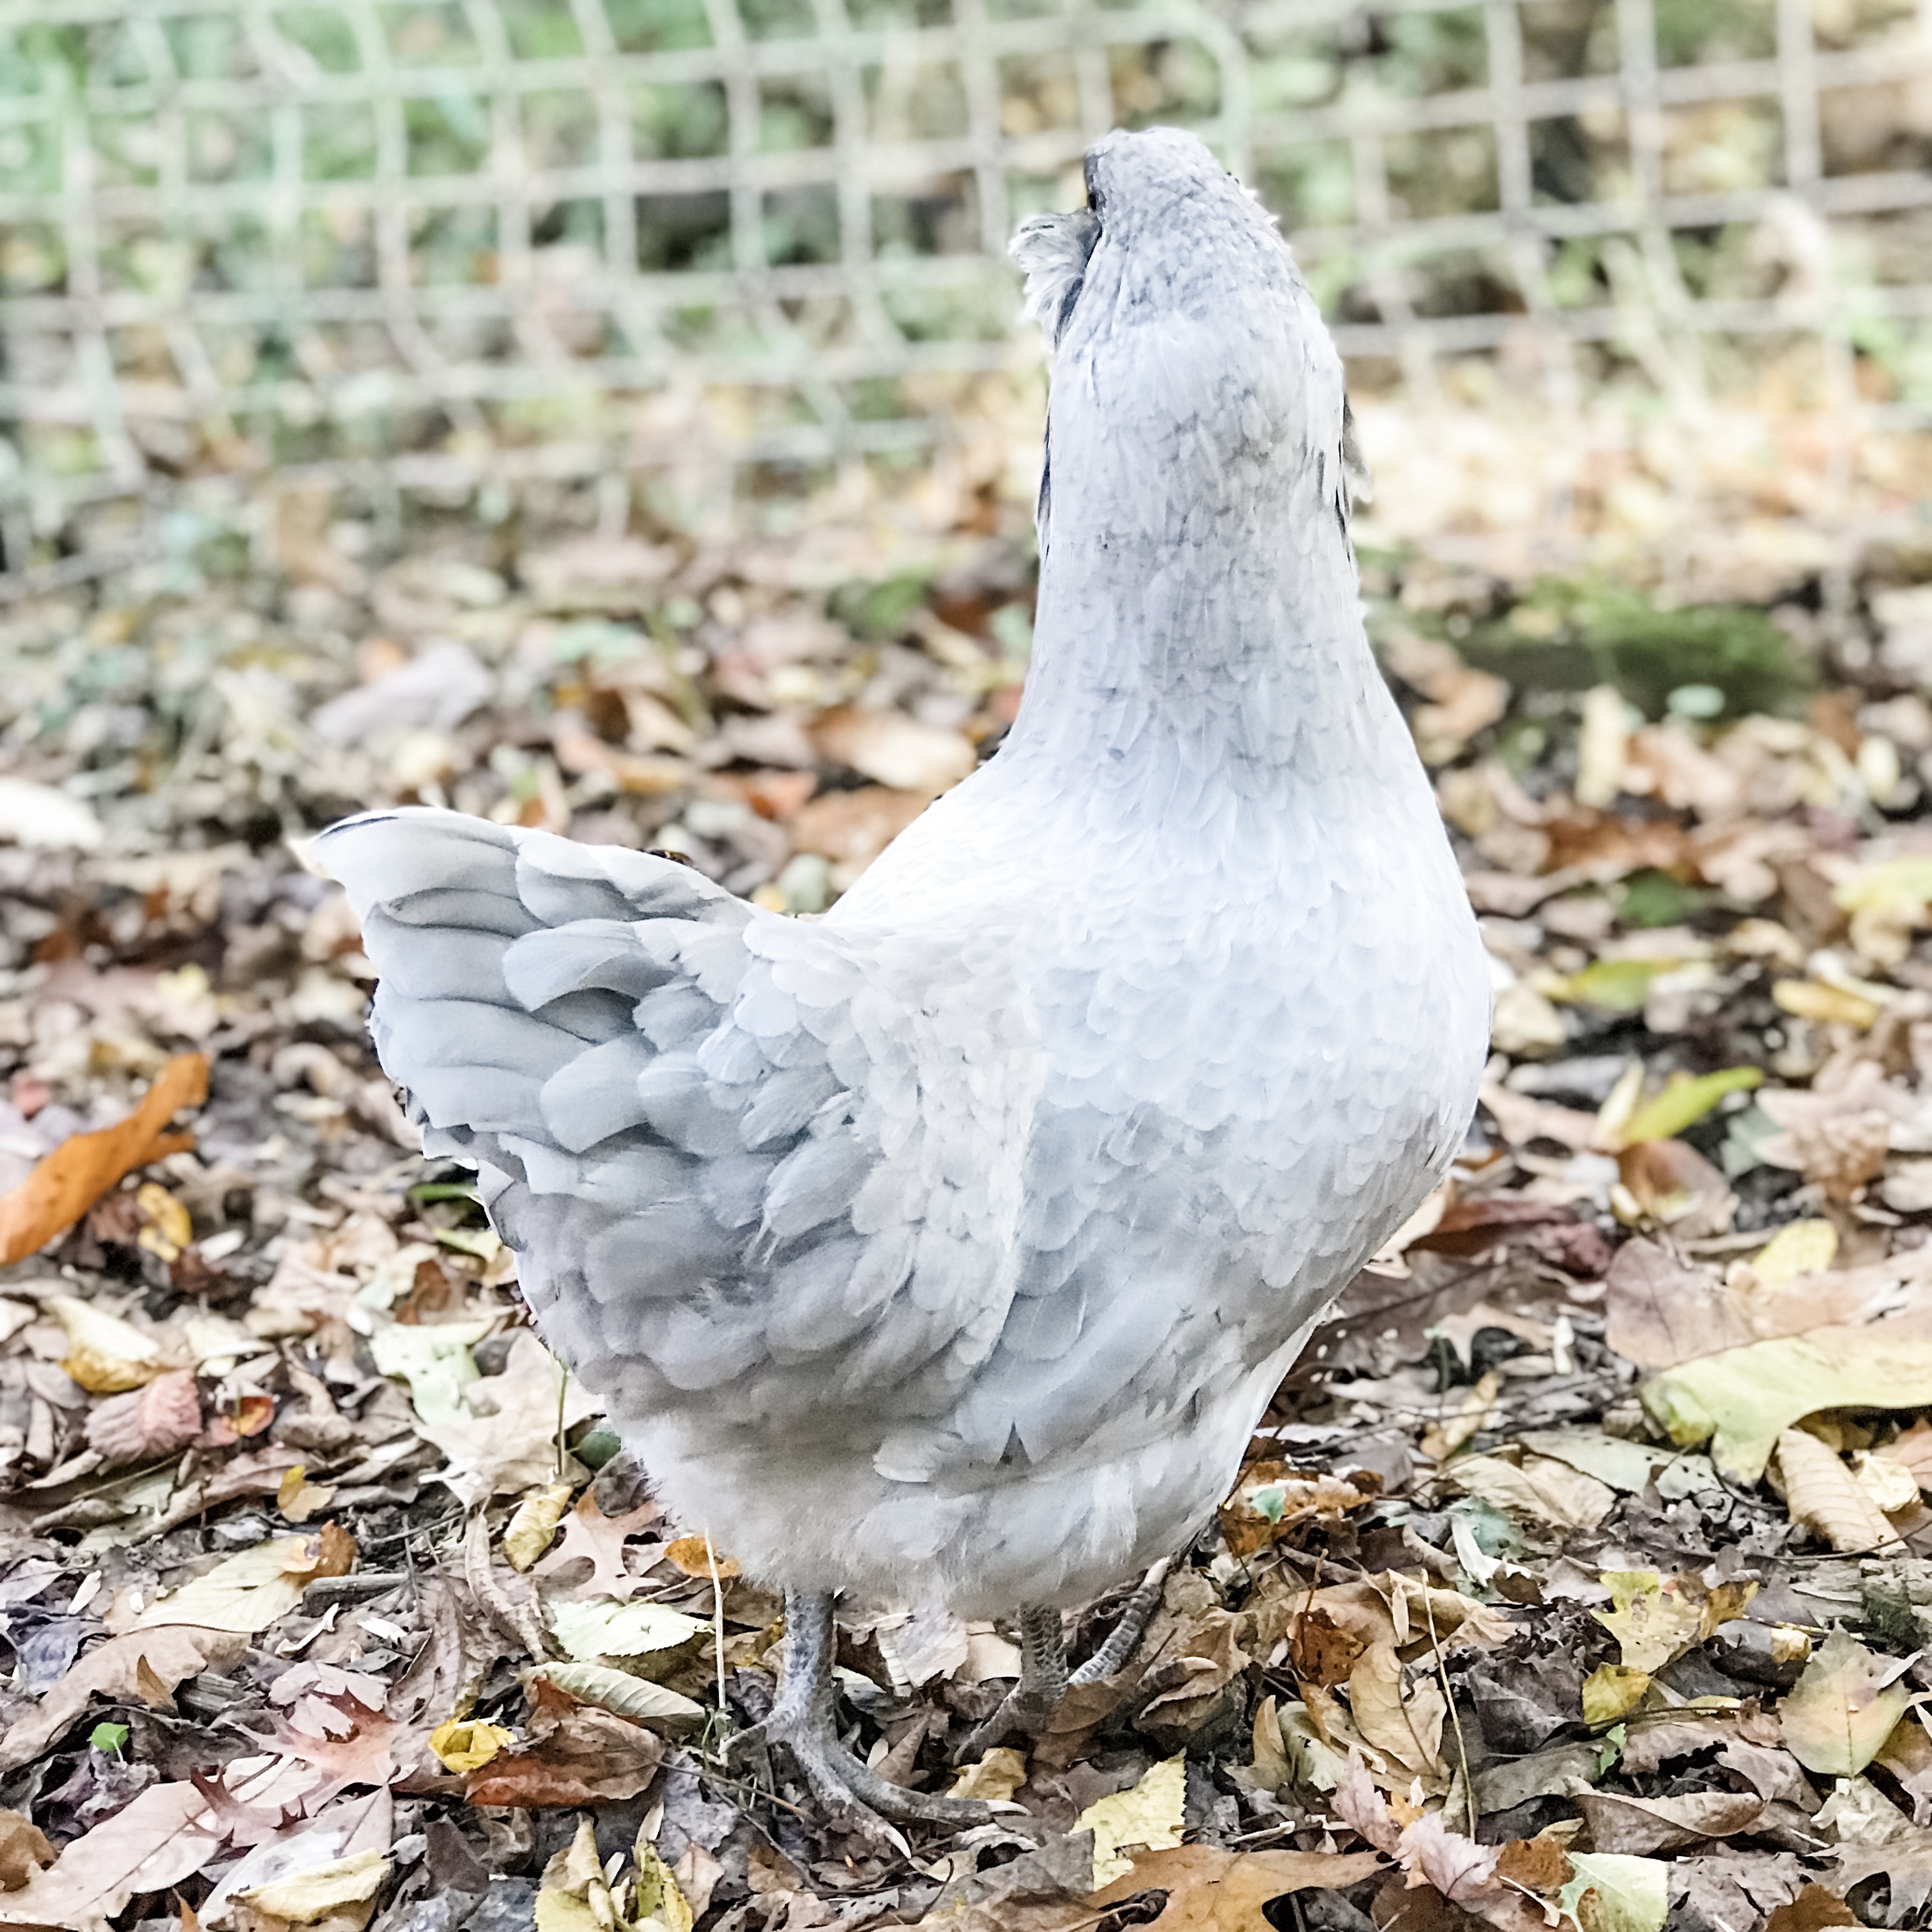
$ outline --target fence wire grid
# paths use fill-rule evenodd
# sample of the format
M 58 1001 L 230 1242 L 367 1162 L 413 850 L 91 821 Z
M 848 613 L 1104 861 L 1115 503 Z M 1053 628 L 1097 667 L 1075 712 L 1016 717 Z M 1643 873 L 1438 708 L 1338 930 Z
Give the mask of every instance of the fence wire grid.
M 538 478 L 599 489 L 604 518 L 622 518 L 636 479 L 702 461 L 726 471 L 820 474 L 850 462 L 919 458 L 974 383 L 1029 378 L 1005 242 L 1024 214 L 1078 201 L 1079 157 L 1112 126 L 1191 126 L 1279 212 L 1359 381 L 1430 387 L 1446 358 L 1495 356 L 1557 398 L 1626 375 L 1668 389 L 1683 344 L 1742 379 L 1774 362 L 1808 406 L 1898 428 L 1932 411 L 1932 0 L 9 0 L 0 7 L 0 538 L 16 584 L 90 575 L 151 536 L 188 484 L 499 494 Z

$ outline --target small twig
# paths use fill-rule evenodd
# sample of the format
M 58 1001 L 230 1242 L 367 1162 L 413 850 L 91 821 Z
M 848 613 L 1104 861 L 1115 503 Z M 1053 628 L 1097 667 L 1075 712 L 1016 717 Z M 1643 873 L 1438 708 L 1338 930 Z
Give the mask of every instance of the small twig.
M 1425 1572 L 1422 1576 L 1423 1603 L 1430 1629 L 1432 1649 L 1456 1741 L 1463 1784 L 1464 1804 L 1470 1834 L 1473 1838 L 1480 1819 L 1460 1715 L 1446 1671 L 1446 1664 L 1435 1625 L 1428 1578 Z
M 716 1703 L 721 1724 L 727 1720 L 724 1682 L 724 1638 L 722 1585 L 718 1574 L 715 1548 L 706 1528 L 704 1533 L 706 1558 L 713 1593 L 712 1618 L 714 1640 Z

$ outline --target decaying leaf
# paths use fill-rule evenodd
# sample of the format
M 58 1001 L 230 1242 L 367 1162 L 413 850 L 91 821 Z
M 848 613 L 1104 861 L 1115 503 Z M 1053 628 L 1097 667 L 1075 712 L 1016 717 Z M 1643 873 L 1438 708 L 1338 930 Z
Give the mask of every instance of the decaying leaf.
M 537 1666 L 530 1676 L 541 1678 L 579 1702 L 594 1706 L 673 1736 L 680 1736 L 702 1726 L 709 1715 L 703 1706 L 664 1686 L 613 1667 L 592 1663 L 546 1663 Z
M 1876 1757 L 1908 1706 L 1907 1694 L 1898 1682 L 1910 1661 L 1876 1655 L 1843 1630 L 1834 1630 L 1820 1645 L 1782 1706 L 1780 1713 L 1785 1744 L 1808 1770 L 1841 1778 L 1855 1776 Z
M 1447 1713 L 1446 1701 L 1432 1675 L 1424 1674 L 1405 1689 L 1403 1667 L 1391 1642 L 1379 1642 L 1370 1648 L 1356 1664 L 1348 1679 L 1350 1712 L 1362 1739 L 1408 1774 L 1431 1779 L 1447 1775 L 1441 1752 L 1442 1730 Z
M 53 1862 L 56 1855 L 54 1846 L 26 1814 L 10 1809 L 0 1809 L 0 1890 L 14 1892 L 22 1889 L 40 1870 Z
M 66 1845 L 54 1863 L 34 1874 L 22 1888 L 0 1894 L 0 1924 L 44 1928 L 51 1932 L 106 1932 L 110 1921 L 136 1896 L 166 1891 L 204 1868 L 219 1852 L 222 1838 L 201 1792 L 190 1782 L 164 1782 L 139 1792 L 128 1804 Z
M 212 1630 L 251 1633 L 261 1630 L 298 1604 L 310 1582 L 345 1574 L 356 1558 L 355 1543 L 333 1522 L 315 1534 L 272 1539 L 224 1560 L 208 1572 L 142 1610 L 135 1624 L 136 1630 L 186 1624 Z
M 1670 1867 L 1663 1861 L 1645 1857 L 1604 1852 L 1571 1854 L 1573 1875 L 1560 1894 L 1561 1906 L 1583 1932 L 1660 1932 L 1668 1913 Z
M 43 1698 L 36 1710 L 16 1720 L 0 1738 L 0 1772 L 29 1762 L 50 1745 L 80 1716 L 94 1696 L 155 1702 L 168 1698 L 182 1680 L 205 1671 L 224 1672 L 238 1660 L 248 1649 L 246 1635 L 241 1631 L 164 1623 L 111 1638 L 86 1653 Z
M 174 1454 L 200 1436 L 203 1424 L 195 1375 L 190 1369 L 164 1371 L 141 1385 L 95 1405 L 88 1414 L 86 1432 L 88 1445 L 110 1466 L 136 1462 Z
M 0 1266 L 18 1262 L 39 1250 L 72 1225 L 124 1176 L 141 1166 L 194 1146 L 193 1135 L 165 1131 L 177 1112 L 201 1105 L 207 1097 L 208 1062 L 205 1056 L 193 1052 L 172 1058 L 160 1070 L 136 1111 L 112 1127 L 74 1136 L 43 1158 L 20 1185 L 0 1200 Z
M 1096 1886 L 1108 1885 L 1132 1869 L 1128 1848 L 1159 1850 L 1180 1845 L 1184 1828 L 1186 1789 L 1185 1757 L 1178 1755 L 1155 1764 L 1132 1788 L 1100 1798 L 1078 1815 L 1074 1829 L 1094 1834 L 1093 1874 Z

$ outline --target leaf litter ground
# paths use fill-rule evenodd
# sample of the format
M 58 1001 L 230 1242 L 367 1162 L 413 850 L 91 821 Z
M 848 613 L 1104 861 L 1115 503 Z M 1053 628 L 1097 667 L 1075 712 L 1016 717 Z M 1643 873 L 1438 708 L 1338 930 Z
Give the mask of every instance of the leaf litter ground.
M 8 1483 L 0 1561 L 0 1925 L 504 1932 L 517 1927 L 1286 1928 L 1747 1932 L 1916 1922 L 1932 1894 L 1932 842 L 1918 820 L 1932 716 L 1916 682 L 1932 557 L 1874 548 L 1846 583 L 1684 614 L 1630 590 L 1516 583 L 1421 554 L 1369 558 L 1372 624 L 1432 771 L 1494 963 L 1498 1024 L 1482 1110 L 1453 1177 L 1354 1284 L 1271 1408 L 1217 1525 L 1168 1574 L 1155 1624 L 1120 1676 L 1073 1691 L 1044 1737 L 955 1772 L 950 1753 L 1017 1670 L 1012 1632 L 890 1606 L 854 1607 L 838 1653 L 850 1738 L 889 1779 L 1018 1802 L 1030 1819 L 886 1847 L 826 1814 L 780 1761 L 722 1764 L 720 1738 L 770 1704 L 781 1609 L 715 1544 L 661 1517 L 586 1398 L 540 1346 L 462 1171 L 423 1162 L 360 1031 L 370 974 L 340 897 L 300 863 L 301 836 L 356 805 L 415 797 L 683 856 L 775 908 L 817 911 L 1010 722 L 1024 672 L 1032 569 L 1012 506 L 990 496 L 859 533 L 849 515 L 734 543 L 431 529 L 397 562 L 350 520 L 251 560 L 212 538 L 138 575 L 10 610 L 9 774 L 1 783 L 0 1448 Z M 1072 1619 L 1076 1658 L 1105 1635 L 1118 1597 Z

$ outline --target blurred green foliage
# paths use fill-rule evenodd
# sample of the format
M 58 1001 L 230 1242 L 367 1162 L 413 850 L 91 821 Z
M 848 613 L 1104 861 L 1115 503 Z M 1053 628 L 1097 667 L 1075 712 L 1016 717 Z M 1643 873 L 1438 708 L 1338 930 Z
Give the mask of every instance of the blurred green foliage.
M 1790 712 L 1814 686 L 1816 674 L 1811 662 L 1762 610 L 1742 605 L 1662 606 L 1638 590 L 1600 580 L 1547 580 L 1539 584 L 1503 618 L 1478 626 L 1458 640 L 1458 648 L 1469 664 L 1502 675 L 1520 692 L 1578 692 L 1609 683 L 1654 720 L 1670 711 L 1672 693 L 1706 686 L 1722 697 L 1718 717 Z

